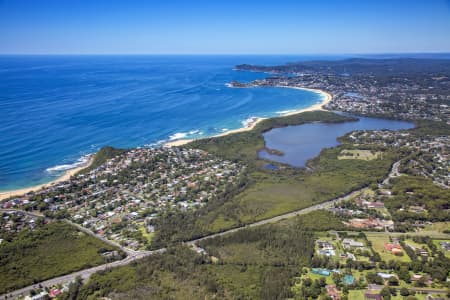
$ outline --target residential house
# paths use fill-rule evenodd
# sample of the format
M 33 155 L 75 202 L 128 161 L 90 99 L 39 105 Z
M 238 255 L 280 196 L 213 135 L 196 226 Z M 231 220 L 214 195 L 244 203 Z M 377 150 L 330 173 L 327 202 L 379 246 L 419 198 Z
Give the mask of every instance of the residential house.
M 326 285 L 326 287 L 327 295 L 331 297 L 331 299 L 336 300 L 340 300 L 341 298 L 338 290 L 334 284 L 330 284 L 332 285 Z
M 385 243 L 384 246 L 385 250 L 390 252 L 395 255 L 403 255 L 403 250 L 400 244 L 396 243 Z
M 346 238 L 342 240 L 342 245 L 343 243 L 344 248 L 363 248 L 364 246 L 364 244 L 365 243 L 356 241 L 353 239 Z
M 364 294 L 364 299 L 369 300 L 383 300 L 383 296 L 381 294 L 382 287 L 381 289 L 379 289 L 378 286 L 371 287 L 370 284 L 367 290 Z

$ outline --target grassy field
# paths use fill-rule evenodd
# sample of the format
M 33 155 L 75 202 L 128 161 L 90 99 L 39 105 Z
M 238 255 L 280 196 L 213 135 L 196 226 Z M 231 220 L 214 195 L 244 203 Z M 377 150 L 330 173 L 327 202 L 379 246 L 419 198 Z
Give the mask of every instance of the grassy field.
M 365 299 L 364 296 L 365 290 L 350 290 L 348 296 L 348 300 L 358 300 Z M 391 296 L 391 300 L 403 300 L 407 299 L 407 297 L 403 297 L 398 292 L 396 296 Z M 426 300 L 426 295 L 422 294 L 416 294 L 414 297 L 418 300 Z
M 444 255 L 450 258 L 450 251 L 445 251 L 440 244 L 440 242 L 450 242 L 450 239 L 446 240 L 433 240 L 433 242 L 437 247 L 438 249 L 444 253 Z
M 365 291 L 366 290 L 350 290 L 348 296 L 348 300 L 358 300 L 365 299 L 364 295 Z
M 382 152 L 378 151 L 367 150 L 355 149 L 346 149 L 341 151 L 338 157 L 338 159 L 354 159 L 365 160 L 367 161 L 376 159 L 381 158 Z
M 429 248 L 426 244 L 422 244 L 414 242 L 412 239 L 407 239 L 403 242 L 405 242 L 405 244 L 421 249 L 425 249 L 430 255 L 431 252 Z
M 45 225 L 33 231 L 26 230 L 22 232 L 12 242 L 3 242 L 0 246 L 0 293 L 12 290 L 54 277 L 101 264 L 106 262 L 100 253 L 112 250 L 116 250 L 112 246 L 108 245 L 93 237 L 78 231 L 73 227 L 68 224 L 56 222 Z
M 139 223 L 138 226 L 139 231 L 141 232 L 143 237 L 146 239 L 148 244 L 150 244 L 155 234 L 154 232 L 150 233 L 148 233 L 143 223 Z
M 435 222 L 430 225 L 426 225 L 424 229 L 421 231 L 425 232 L 444 233 L 445 231 L 450 232 L 450 222 Z
M 348 300 L 358 300 L 365 299 L 364 296 L 364 294 L 365 290 L 351 290 L 350 292 L 349 290 Z M 404 297 L 402 296 L 398 293 L 396 296 L 392 296 L 391 299 L 392 300 L 404 300 L 408 297 Z M 426 295 L 418 294 L 416 294 L 415 297 L 419 300 L 424 300 L 426 299 Z
M 389 243 L 389 235 L 388 233 L 384 234 L 374 233 L 367 232 L 366 235 L 368 239 L 372 244 L 372 247 L 374 251 L 380 254 L 382 260 L 386 262 L 390 260 L 395 260 L 405 262 L 411 262 L 410 258 L 409 257 L 405 252 L 403 249 L 403 255 L 401 256 L 397 256 L 386 250 L 385 251 L 384 245 L 385 243 Z

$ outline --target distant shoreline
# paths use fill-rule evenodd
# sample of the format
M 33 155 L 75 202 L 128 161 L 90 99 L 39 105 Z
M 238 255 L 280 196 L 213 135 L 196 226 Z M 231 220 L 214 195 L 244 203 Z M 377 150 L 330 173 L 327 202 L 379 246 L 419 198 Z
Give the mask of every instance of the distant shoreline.
M 47 183 L 36 185 L 31 187 L 14 190 L 7 191 L 3 192 L 0 192 L 0 201 L 11 197 L 15 197 L 22 196 L 30 192 L 41 190 L 41 189 L 50 187 L 57 184 L 68 180 L 77 173 L 82 170 L 92 165 L 95 155 L 96 154 L 92 154 L 86 162 L 79 166 L 75 168 L 68 170 L 63 174 L 59 177 Z
M 92 154 L 87 162 L 75 168 L 68 170 L 59 177 L 47 183 L 36 185 L 31 187 L 1 192 L 0 193 L 0 201 L 9 198 L 22 196 L 30 192 L 35 192 L 44 188 L 47 188 L 57 184 L 68 180 L 78 172 L 90 166 L 94 160 L 95 154 Z M 321 103 L 315 104 L 307 108 L 295 110 L 289 112 L 281 115 L 281 117 L 300 113 L 308 111 L 320 110 L 324 110 L 323 106 L 330 102 L 332 99 L 332 95 L 322 90 L 298 87 L 286 86 L 275 86 L 275 87 L 296 89 L 309 91 L 320 94 L 324 97 Z M 254 117 L 247 125 L 247 126 L 232 130 L 213 136 L 214 137 L 218 137 L 252 130 L 259 123 L 268 118 Z M 173 147 L 182 146 L 196 140 L 194 139 L 178 139 L 180 140 L 169 141 L 162 146 L 166 147 Z
M 320 94 L 324 97 L 321 103 L 318 103 L 306 108 L 295 110 L 293 110 L 281 115 L 281 117 L 288 116 L 301 113 L 303 112 L 319 110 L 326 110 L 322 108 L 332 100 L 332 95 L 329 93 L 319 89 L 315 89 L 299 87 L 289 86 L 273 86 L 279 88 L 288 88 L 308 91 Z M 217 137 L 224 136 L 236 133 L 248 131 L 252 130 L 256 125 L 267 118 L 258 117 L 254 117 L 252 121 L 247 126 L 232 130 L 219 134 L 212 136 L 213 137 Z M 177 139 L 179 140 L 170 141 L 164 144 L 164 147 L 173 147 L 182 146 L 187 144 L 197 139 Z M 203 139 L 202 137 L 198 139 Z

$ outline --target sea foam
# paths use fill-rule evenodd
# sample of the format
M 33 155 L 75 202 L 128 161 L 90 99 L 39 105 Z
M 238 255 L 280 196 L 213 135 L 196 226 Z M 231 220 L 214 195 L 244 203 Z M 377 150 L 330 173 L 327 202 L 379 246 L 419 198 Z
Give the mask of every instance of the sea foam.
M 245 127 L 248 127 L 258 119 L 258 118 L 253 116 L 251 117 L 250 117 L 242 121 L 242 125 Z
M 297 110 L 284 110 L 282 111 L 277 111 L 276 114 L 283 115 L 294 112 L 295 111 Z
M 189 134 L 184 132 L 180 132 L 169 136 L 169 139 L 170 141 L 182 139 L 187 137 L 188 135 Z
M 54 173 L 59 172 L 70 170 L 81 166 L 85 164 L 89 161 L 91 155 L 84 155 L 81 157 L 75 162 L 71 164 L 65 164 L 57 165 L 53 167 L 50 167 L 46 169 L 46 172 L 50 173 Z

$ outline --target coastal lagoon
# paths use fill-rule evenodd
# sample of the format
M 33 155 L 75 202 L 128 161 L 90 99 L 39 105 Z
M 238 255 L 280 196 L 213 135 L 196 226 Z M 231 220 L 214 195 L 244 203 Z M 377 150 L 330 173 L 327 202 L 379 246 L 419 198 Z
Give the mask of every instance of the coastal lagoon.
M 339 145 L 337 138 L 355 130 L 395 130 L 410 129 L 414 127 L 413 123 L 409 122 L 376 118 L 353 116 L 359 119 L 359 121 L 339 123 L 315 123 L 298 125 L 272 129 L 264 134 L 266 148 L 281 151 L 284 155 L 272 154 L 265 150 L 258 151 L 260 158 L 290 165 L 296 167 L 304 167 L 309 159 L 316 157 L 323 148 L 329 148 Z
M 235 65 L 245 63 L 270 65 L 305 59 L 317 59 L 317 57 L 265 56 L 0 56 L 0 110 L 2 118 L 0 129 L 0 191 L 13 190 L 48 182 L 60 176 L 66 171 L 83 163 L 86 154 L 92 153 L 107 145 L 118 147 L 158 146 L 167 141 L 183 138 L 199 138 L 215 135 L 244 126 L 251 117 L 266 117 L 277 116 L 292 110 L 306 108 L 321 102 L 323 95 L 308 91 L 282 88 L 230 88 L 225 85 L 234 80 L 245 82 L 267 77 L 267 74 L 251 72 L 233 71 Z

